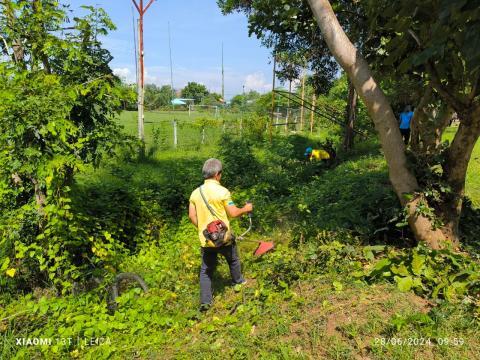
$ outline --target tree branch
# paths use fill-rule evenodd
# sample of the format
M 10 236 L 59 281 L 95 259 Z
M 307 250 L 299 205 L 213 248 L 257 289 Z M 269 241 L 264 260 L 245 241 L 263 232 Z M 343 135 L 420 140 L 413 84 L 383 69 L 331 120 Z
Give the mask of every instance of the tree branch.
M 0 37 L 3 42 L 3 47 L 2 45 L 4 53 L 4 54 L 9 57 L 11 56 L 8 50 L 8 45 L 5 38 L 4 37 L 0 35 Z
M 477 73 L 473 81 L 472 82 L 472 89 L 468 97 L 469 101 L 473 101 L 474 97 L 475 99 L 476 94 L 480 79 L 480 71 L 477 71 Z
M 435 89 L 444 100 L 448 104 L 458 113 L 463 112 L 465 105 L 462 101 L 457 98 L 446 89 L 441 82 L 438 74 L 432 61 L 431 60 L 426 63 L 426 69 L 430 76 L 431 83 Z
M 422 49 L 423 47 L 420 40 L 413 30 L 409 29 L 406 31 L 413 37 L 416 42 L 418 46 L 418 47 Z
M 448 91 L 443 85 L 440 80 L 438 73 L 432 60 L 428 60 L 426 64 L 426 69 L 430 76 L 431 83 L 437 91 L 444 99 L 455 111 L 460 112 L 465 105 L 465 104 Z M 417 44 L 420 50 L 424 50 L 423 44 L 418 36 L 411 28 L 406 31 L 410 34 Z

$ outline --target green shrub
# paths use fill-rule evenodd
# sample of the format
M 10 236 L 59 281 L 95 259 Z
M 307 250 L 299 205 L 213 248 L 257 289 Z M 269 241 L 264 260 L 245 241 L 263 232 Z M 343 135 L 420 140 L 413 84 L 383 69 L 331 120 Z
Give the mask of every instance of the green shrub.
M 388 241 L 395 242 L 404 235 L 408 235 L 408 231 L 395 228 L 396 218 L 400 214 L 401 209 L 389 182 L 384 162 L 379 157 L 365 157 L 355 161 L 345 161 L 333 169 L 317 176 L 309 183 L 297 188 L 294 196 L 297 206 L 294 210 L 294 217 L 299 220 L 300 230 L 306 237 L 315 236 L 317 229 L 337 230 L 346 229 L 363 236 L 366 240 L 376 238 L 382 242 Z
M 239 187 L 244 188 L 251 187 L 257 183 L 260 170 L 260 167 L 252 151 L 252 143 L 244 138 L 237 138 L 226 135 L 224 135 L 221 140 L 220 158 L 223 163 L 222 182 L 229 188 Z
M 439 298 L 453 301 L 470 296 L 470 302 L 474 303 L 480 290 L 480 265 L 463 254 L 455 253 L 448 249 L 433 250 L 421 244 L 414 248 L 400 251 L 393 248 L 387 249 L 386 255 L 364 271 L 356 272 L 355 276 L 365 277 L 368 282 L 383 279 L 394 282 L 401 291 L 414 291 L 420 295 L 435 299 Z M 370 258 L 374 257 L 370 253 Z

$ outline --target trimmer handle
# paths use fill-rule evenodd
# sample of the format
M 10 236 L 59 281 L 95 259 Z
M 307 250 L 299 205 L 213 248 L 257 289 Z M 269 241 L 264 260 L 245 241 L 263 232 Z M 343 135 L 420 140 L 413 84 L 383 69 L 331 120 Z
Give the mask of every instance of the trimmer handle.
M 249 211 L 248 214 L 247 214 L 250 219 L 253 217 L 253 209 L 250 213 Z M 248 204 L 252 202 L 249 200 L 246 201 L 247 205 Z

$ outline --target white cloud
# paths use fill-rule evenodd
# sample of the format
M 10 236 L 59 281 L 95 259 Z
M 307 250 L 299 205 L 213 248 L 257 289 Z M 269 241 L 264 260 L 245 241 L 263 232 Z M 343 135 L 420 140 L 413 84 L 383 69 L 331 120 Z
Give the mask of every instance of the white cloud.
M 188 82 L 196 82 L 205 85 L 210 92 L 221 93 L 222 87 L 221 68 L 215 67 L 200 69 L 195 69 L 184 67 L 178 67 L 173 69 L 173 81 L 175 89 L 181 89 L 186 86 Z M 257 72 L 249 74 L 243 74 L 229 68 L 225 68 L 225 97 L 229 99 L 242 92 L 242 84 L 244 84 L 246 92 L 253 90 L 263 93 L 271 90 L 271 83 L 262 72 Z M 159 86 L 166 85 L 170 85 L 171 81 L 170 76 L 170 68 L 166 66 L 152 66 L 145 68 L 145 83 L 150 84 L 155 84 Z M 122 64 L 118 67 L 113 69 L 114 73 L 128 83 L 135 83 L 136 79 L 134 67 Z
M 113 69 L 113 73 L 122 79 L 124 82 L 129 83 L 134 83 L 136 80 L 136 78 L 133 70 L 132 72 L 129 68 L 125 67 L 126 68 L 115 68 Z
M 266 91 L 270 91 L 272 87 L 272 84 L 268 81 L 267 81 L 263 72 L 254 72 L 256 73 L 248 74 L 245 78 L 245 90 L 247 91 L 251 90 L 255 90 L 262 93 Z

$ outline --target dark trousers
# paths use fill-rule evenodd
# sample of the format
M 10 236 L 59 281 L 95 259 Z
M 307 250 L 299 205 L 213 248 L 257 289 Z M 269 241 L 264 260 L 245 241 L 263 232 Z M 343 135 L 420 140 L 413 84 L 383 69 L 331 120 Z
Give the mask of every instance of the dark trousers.
M 200 272 L 200 295 L 202 304 L 212 304 L 212 279 L 213 273 L 217 265 L 217 257 L 219 253 L 225 258 L 228 263 L 233 284 L 241 284 L 244 280 L 241 273 L 241 265 L 236 244 L 225 246 L 217 248 L 201 248 L 202 262 Z
M 412 130 L 408 129 L 400 129 L 401 134 L 403 138 L 405 144 L 408 145 L 410 137 L 410 131 Z

